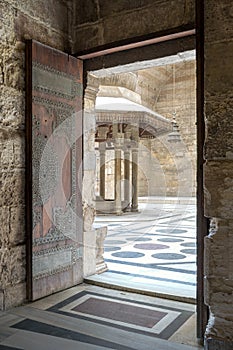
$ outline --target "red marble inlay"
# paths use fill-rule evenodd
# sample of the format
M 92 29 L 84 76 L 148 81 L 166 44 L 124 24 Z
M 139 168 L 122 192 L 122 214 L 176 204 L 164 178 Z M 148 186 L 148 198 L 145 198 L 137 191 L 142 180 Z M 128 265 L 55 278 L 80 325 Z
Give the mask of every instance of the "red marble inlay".
M 116 302 L 111 301 L 107 300 L 90 297 L 89 299 L 78 305 L 71 310 L 81 313 L 100 317 L 108 319 L 122 322 L 139 326 L 144 327 L 151 328 L 155 326 L 167 313 L 154 310 L 130 304 L 125 304 L 118 301 Z

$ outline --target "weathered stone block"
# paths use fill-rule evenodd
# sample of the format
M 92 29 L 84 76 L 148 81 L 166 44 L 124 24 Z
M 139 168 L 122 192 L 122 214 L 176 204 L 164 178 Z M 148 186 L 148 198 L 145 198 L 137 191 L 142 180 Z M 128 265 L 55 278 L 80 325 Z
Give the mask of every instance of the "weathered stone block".
M 206 292 L 205 299 L 207 303 L 211 308 L 212 312 L 217 311 L 219 316 L 222 314 L 222 316 L 226 315 L 227 314 L 231 314 L 231 309 L 230 311 L 229 307 L 233 302 L 233 294 L 232 289 L 233 285 L 233 281 L 226 277 L 226 278 L 222 277 L 218 276 L 220 277 L 207 277 L 206 282 Z
M 3 64 L 3 84 L 11 88 L 23 91 L 25 83 L 24 74 L 24 64 L 25 56 L 24 47 L 23 43 L 20 44 L 16 41 L 15 43 L 9 44 L 8 42 L 4 43 L 4 41 L 0 46 L 1 59 Z
M 210 338 L 206 338 L 208 339 L 205 339 L 205 343 L 204 348 L 206 350 L 232 350 L 233 348 L 233 342 L 229 341 L 222 340 Z
M 14 27 L 14 23 L 15 9 L 10 6 L 9 2 L 3 1 L 1 1 L 0 12 L 0 29 L 1 43 L 7 42 L 8 43 L 13 43 L 15 39 Z
M 1 277 L 1 285 L 3 288 L 10 285 L 13 286 L 17 284 L 18 283 L 25 281 L 26 275 L 25 267 L 25 263 L 26 253 L 25 246 L 15 246 L 17 247 L 7 248 L 2 248 L 0 253 L 1 257 L 0 275 Z
M 207 304 L 210 308 L 210 316 L 206 331 L 206 338 L 226 339 L 233 342 L 232 333 L 233 335 L 233 320 L 231 308 L 233 301 L 233 292 L 232 294 L 233 286 L 233 280 L 229 280 L 228 278 L 220 278 L 211 277 L 206 279 L 205 284 L 205 300 Z
M 78 28 L 74 30 L 74 43 L 72 49 L 73 53 L 88 49 L 94 47 L 105 44 L 104 43 L 103 38 L 103 30 L 102 23 L 94 25 L 89 25 L 84 27 Z
M 205 144 L 205 158 L 210 160 L 216 158 L 226 158 L 233 159 L 233 141 L 232 137 L 233 121 L 232 114 L 233 116 L 233 100 L 230 95 L 226 94 L 215 94 L 207 99 L 205 107 L 206 121 L 206 128 L 207 130 Z
M 25 109 L 24 110 L 25 103 L 24 99 L 25 99 L 24 95 L 20 92 L 6 87 L 0 86 L 0 91 L 2 98 L 0 102 L 0 108 L 1 112 L 0 121 L 0 131 L 4 132 L 4 138 L 9 138 L 9 131 L 22 130 L 24 129 Z
M 228 242 L 231 243 L 230 234 L 231 236 L 231 230 L 230 225 L 228 221 L 218 220 L 216 219 L 217 222 L 214 228 L 211 224 L 210 234 L 205 238 L 205 254 L 204 252 L 205 260 L 205 274 L 209 277 L 223 277 L 230 278 L 231 272 L 233 265 L 231 261 L 232 250 L 229 243 L 229 248 L 230 249 L 226 250 L 226 246 Z
M 232 64 L 233 56 L 233 40 L 226 41 L 222 42 L 207 43 L 205 46 L 205 56 L 208 57 L 208 63 L 205 64 L 205 92 L 207 99 L 212 96 L 218 99 L 219 96 L 224 96 L 224 93 L 228 94 L 224 97 L 226 98 L 232 96 L 233 72 Z
M 5 310 L 7 310 L 13 307 L 18 306 L 26 302 L 26 284 L 27 283 L 23 282 L 16 285 L 7 287 L 5 290 L 4 301 Z
M 19 47 L 18 42 L 17 42 L 13 44 L 3 43 L 0 47 L 0 48 L 2 55 L 2 60 L 4 64 L 4 83 L 8 86 L 15 88 L 19 88 L 16 85 L 17 80 L 16 82 L 15 76 L 12 77 L 11 78 L 11 74 L 16 75 L 17 72 L 19 75 L 17 78 L 20 83 L 19 89 L 23 90 L 24 86 L 24 64 L 25 54 L 22 45 L 20 46 Z M 11 81 L 13 82 L 11 85 Z
M 25 156 L 24 143 L 24 139 L 19 135 L 14 135 L 12 139 L 0 140 L 0 145 L 1 149 L 0 156 L 0 168 L 2 169 L 6 168 L 11 169 L 18 167 L 24 167 L 25 165 Z
M 5 307 L 4 302 L 4 293 L 1 289 L 0 292 L 0 310 L 4 310 Z
M 75 2 L 75 26 L 82 24 L 88 23 L 89 24 L 95 22 L 99 19 L 98 12 L 98 1 L 92 0 L 86 0 L 84 5 L 82 1 L 79 1 Z
M 123 0 L 118 0 L 114 2 L 114 7 L 111 2 L 107 0 L 99 0 L 100 16 L 104 18 L 107 17 L 111 17 L 120 13 L 125 12 L 131 11 L 135 11 L 139 9 L 153 4 L 155 0 L 136 0 L 132 2 L 131 1 Z
M 211 339 L 209 338 L 216 339 L 224 339 L 230 342 L 232 342 L 233 341 L 232 337 L 233 325 L 232 318 L 230 314 L 231 313 L 226 312 L 222 314 L 221 315 L 221 311 L 216 308 L 213 312 L 211 307 L 210 309 L 211 310 L 209 320 L 206 330 L 206 334 L 205 332 L 206 339 Z M 229 305 L 227 305 L 228 311 L 229 309 Z M 223 349 L 225 348 L 221 348 L 221 350 Z
M 114 41 L 121 40 L 132 37 L 143 35 L 151 32 L 155 32 L 164 30 L 168 28 L 172 28 L 177 27 L 182 24 L 181 20 L 183 13 L 183 0 L 178 0 L 176 3 L 172 1 L 160 3 L 160 6 L 155 5 L 147 8 L 145 8 L 140 11 L 135 11 L 123 13 L 119 13 L 114 17 L 108 17 L 103 21 L 104 33 L 104 42 L 106 43 Z
M 22 244 L 25 240 L 25 207 L 21 205 L 19 206 L 10 208 L 10 224 L 9 241 L 11 245 L 13 245 Z
M 227 32 L 227 37 L 233 39 L 233 28 L 232 24 L 233 14 L 233 5 L 231 1 L 227 0 L 217 1 L 219 0 L 213 0 L 211 1 L 205 1 L 205 26 L 209 29 L 206 31 L 205 40 L 208 42 L 214 42 L 218 41 L 222 39 L 225 40 Z
M 0 208 L 0 224 L 0 249 L 4 248 L 9 244 L 9 240 L 10 222 L 10 209 L 8 206 L 4 206 Z
M 24 72 L 23 68 L 18 66 L 16 62 L 6 65 L 5 70 L 5 82 L 6 86 L 20 90 L 23 90 L 24 86 Z
M 232 192 L 233 184 L 233 160 L 220 160 L 218 161 L 209 161 L 205 164 L 204 169 L 204 185 L 205 207 L 205 216 L 209 217 L 213 217 L 225 219 L 233 219 L 233 190 Z
M 56 1 L 52 0 L 43 0 L 32 2 L 29 0 L 24 0 L 23 2 L 19 2 L 14 0 L 18 9 L 19 9 L 29 17 L 35 18 L 39 21 L 44 23 L 46 26 L 51 27 L 60 31 L 64 33 L 68 33 L 68 20 L 67 22 L 68 14 L 68 9 L 70 6 L 70 1 L 64 1 L 60 0 Z M 48 17 L 48 13 L 50 14 Z
M 15 29 L 16 37 L 18 41 L 23 41 L 26 39 L 33 39 L 41 42 L 55 48 L 66 51 L 69 51 L 69 42 L 67 39 L 67 35 L 61 31 L 56 30 L 48 25 L 42 24 L 39 20 L 38 22 L 33 18 L 28 17 L 27 15 L 19 11 L 18 10 L 18 14 L 15 20 Z
M 16 206 L 24 203 L 24 170 L 18 169 L 20 170 L 11 171 L 5 170 L 1 170 L 0 175 L 0 180 L 2 192 L 2 194 L 0 198 L 0 205 L 7 206 Z

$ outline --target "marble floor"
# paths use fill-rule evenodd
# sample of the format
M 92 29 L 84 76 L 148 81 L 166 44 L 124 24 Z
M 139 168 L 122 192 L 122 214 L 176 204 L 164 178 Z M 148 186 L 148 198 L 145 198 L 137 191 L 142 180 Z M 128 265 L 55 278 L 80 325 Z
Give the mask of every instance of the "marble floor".
M 108 226 L 108 232 L 104 248 L 105 252 L 104 257 L 109 270 L 101 275 L 95 275 L 85 280 L 89 283 L 94 283 L 98 285 L 119 287 L 134 291 L 139 290 L 150 295 L 165 296 L 168 298 L 194 303 L 196 298 L 196 209 L 195 198 L 174 198 L 147 197 L 139 199 L 139 213 L 125 213 L 121 216 L 109 215 L 97 215 L 95 222 L 95 226 Z
M 7 312 L 0 312 L 0 350 L 13 350 L 19 349 L 30 350 L 78 350 L 105 350 L 109 349 L 124 350 L 186 350 L 203 349 L 197 343 L 193 333 L 195 326 L 195 305 L 131 293 L 82 284 L 64 291 L 23 306 L 15 308 Z
M 149 197 L 140 199 L 139 213 L 129 213 L 118 217 L 114 216 L 97 216 L 95 226 L 108 226 L 108 233 L 105 245 L 105 258 L 109 268 L 108 272 L 88 278 L 87 282 L 95 285 L 83 284 L 7 312 L 0 312 L 0 350 L 65 350 L 105 350 L 109 349 L 124 350 L 185 350 L 204 349 L 198 344 L 195 334 L 196 315 L 195 310 L 196 270 L 196 256 L 195 245 L 196 241 L 195 224 L 195 203 L 193 199 L 162 199 Z

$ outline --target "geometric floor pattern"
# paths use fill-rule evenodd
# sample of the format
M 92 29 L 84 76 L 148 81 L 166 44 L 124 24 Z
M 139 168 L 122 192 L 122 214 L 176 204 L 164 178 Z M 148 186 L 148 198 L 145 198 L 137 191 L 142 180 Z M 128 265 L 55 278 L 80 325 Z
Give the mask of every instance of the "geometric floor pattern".
M 75 350 L 105 350 L 109 349 L 124 350 L 189 350 L 198 349 L 200 347 L 178 344 L 169 339 L 192 318 L 195 312 L 195 306 L 187 304 L 140 295 L 92 286 L 88 286 L 83 284 L 53 295 L 22 307 L 16 308 L 7 312 L 2 312 L 0 319 L 0 349 L 49 350 Z
M 108 226 L 108 233 L 105 240 L 104 253 L 105 260 L 109 268 L 108 272 L 96 277 L 96 279 L 120 279 L 128 283 L 143 285 L 147 284 L 151 291 L 155 291 L 174 294 L 195 300 L 196 296 L 196 213 L 195 198 L 178 199 L 177 201 L 166 198 L 166 202 L 162 203 L 158 203 L 158 198 L 150 197 L 148 198 L 139 198 L 139 213 L 126 213 L 121 216 L 105 215 L 99 215 L 95 221 L 95 226 Z

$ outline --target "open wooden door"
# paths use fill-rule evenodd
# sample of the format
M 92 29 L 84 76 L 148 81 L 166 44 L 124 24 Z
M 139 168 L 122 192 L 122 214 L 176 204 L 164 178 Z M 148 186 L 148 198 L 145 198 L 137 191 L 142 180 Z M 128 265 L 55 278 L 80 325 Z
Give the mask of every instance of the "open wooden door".
M 81 196 L 82 174 L 82 61 L 34 41 L 28 41 L 26 51 L 26 188 L 27 222 L 27 254 L 28 300 L 34 300 L 82 282 L 82 200 Z

